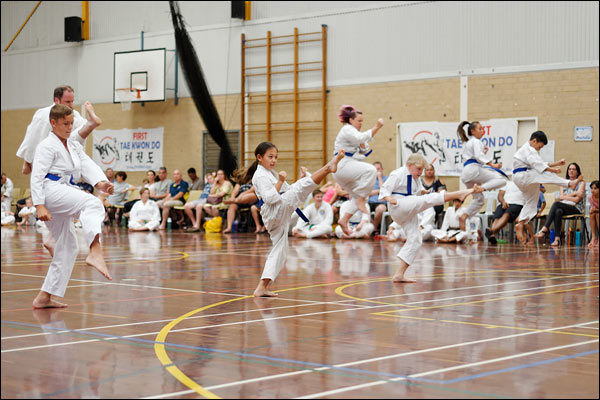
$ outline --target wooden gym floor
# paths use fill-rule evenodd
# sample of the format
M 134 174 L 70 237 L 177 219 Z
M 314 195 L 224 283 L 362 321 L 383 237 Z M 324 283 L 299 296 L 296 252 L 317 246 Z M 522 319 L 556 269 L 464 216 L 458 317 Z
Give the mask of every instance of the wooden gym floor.
M 30 227 L 22 231 L 2 227 L 1 295 L 1 394 L 2 398 L 205 398 L 599 398 L 598 317 L 598 253 L 585 248 L 565 247 L 556 250 L 543 246 L 526 249 L 516 245 L 436 245 L 425 242 L 408 274 L 419 281 L 414 284 L 394 284 L 389 280 L 397 265 L 398 244 L 374 241 L 308 240 L 290 239 L 288 262 L 275 283 L 279 299 L 256 299 L 251 297 L 271 245 L 268 235 L 241 234 L 129 233 L 118 227 L 106 228 L 104 235 L 105 252 L 114 281 L 110 282 L 84 263 L 85 251 L 80 254 L 64 299 L 70 307 L 60 310 L 32 310 L 31 303 L 45 276 L 50 259 L 41 247 L 42 235 Z

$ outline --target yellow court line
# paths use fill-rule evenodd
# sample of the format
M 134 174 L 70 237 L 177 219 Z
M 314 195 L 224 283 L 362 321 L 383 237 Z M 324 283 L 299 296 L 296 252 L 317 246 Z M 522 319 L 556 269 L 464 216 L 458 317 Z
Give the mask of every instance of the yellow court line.
M 250 295 L 242 297 L 226 300 L 193 310 L 175 319 L 163 327 L 155 339 L 156 342 L 154 346 L 155 352 L 162 365 L 166 367 L 167 371 L 183 384 L 205 398 L 219 399 L 220 397 L 206 389 L 192 380 L 177 367 L 167 355 L 164 344 L 169 333 L 176 325 L 185 319 L 199 312 L 224 304 L 255 297 Z M 278 293 L 295 290 L 317 287 L 335 285 L 340 282 L 330 282 L 330 283 L 311 285 L 291 288 L 274 291 Z M 390 278 L 377 278 L 375 280 L 386 280 Z
M 393 318 L 414 319 L 431 321 L 444 322 L 450 323 L 471 325 L 482 326 L 489 328 L 503 328 L 519 330 L 542 332 L 555 333 L 578 336 L 583 336 L 587 337 L 598 338 L 598 335 L 585 334 L 581 334 L 572 332 L 558 331 L 550 331 L 539 329 L 520 327 L 481 323 L 477 323 L 465 321 L 445 320 L 440 320 L 433 318 L 393 315 L 387 314 L 390 312 L 378 312 L 371 314 L 375 315 L 387 317 L 388 319 Z M 392 311 L 395 312 L 396 310 Z

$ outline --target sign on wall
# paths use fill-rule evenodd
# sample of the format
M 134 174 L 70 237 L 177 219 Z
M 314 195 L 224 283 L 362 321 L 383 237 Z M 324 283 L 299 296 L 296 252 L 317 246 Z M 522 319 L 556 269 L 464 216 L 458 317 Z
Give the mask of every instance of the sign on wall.
M 110 130 L 97 130 L 93 132 L 93 148 L 92 159 L 104 170 L 109 167 L 116 171 L 142 171 L 150 169 L 156 170 L 163 165 L 163 141 L 164 127 L 149 129 L 142 128 L 134 129 Z
M 440 176 L 459 176 L 463 168 L 463 163 L 467 160 L 462 156 L 463 150 L 463 144 L 457 134 L 458 122 L 432 122 L 398 123 L 402 160 L 406 160 L 411 153 L 421 153 L 429 163 L 433 164 L 436 170 L 436 174 Z M 502 162 L 502 171 L 508 174 L 512 173 L 512 158 L 517 149 L 517 141 L 518 121 L 514 119 L 496 119 L 480 122 L 484 130 L 484 135 L 481 140 L 488 149 L 487 154 L 491 156 L 494 163 Z

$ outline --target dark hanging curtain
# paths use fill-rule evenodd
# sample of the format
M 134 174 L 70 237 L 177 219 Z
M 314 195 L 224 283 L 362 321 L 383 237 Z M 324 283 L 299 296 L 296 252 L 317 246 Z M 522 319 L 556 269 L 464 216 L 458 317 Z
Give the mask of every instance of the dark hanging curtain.
M 170 7 L 175 34 L 175 38 L 179 60 L 186 81 L 197 109 L 211 137 L 220 148 L 219 163 L 219 169 L 223 169 L 227 176 L 231 176 L 234 170 L 237 169 L 237 160 L 235 156 L 232 152 L 216 108 L 213 102 L 204 77 L 196 52 L 186 29 L 183 18 L 180 13 L 179 5 L 177 1 L 169 1 Z

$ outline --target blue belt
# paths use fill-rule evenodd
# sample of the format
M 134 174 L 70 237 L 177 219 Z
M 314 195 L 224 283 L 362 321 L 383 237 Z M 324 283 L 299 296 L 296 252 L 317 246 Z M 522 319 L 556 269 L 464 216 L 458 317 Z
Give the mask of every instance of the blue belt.
M 301 219 L 307 223 L 311 222 L 309 220 L 298 207 L 295 211 Z M 261 198 L 258 202 L 257 207 L 260 208 L 264 203 L 264 202 Z
M 505 177 L 508 178 L 508 176 L 501 170 L 497 168 L 492 167 L 487 165 L 482 166 L 496 171 Z M 475 159 L 470 159 L 466 161 L 465 161 L 463 165 L 464 166 L 475 163 L 479 164 L 479 162 Z
M 344 154 L 349 157 L 353 157 L 355 153 L 345 152 Z M 373 150 L 369 150 L 368 152 L 364 154 L 366 158 L 368 156 L 372 153 Z M 338 154 L 338 152 L 334 153 L 334 156 L 337 156 Z
M 48 173 L 47 173 L 45 177 L 53 181 L 58 181 L 62 178 L 59 176 L 54 174 Z M 73 178 L 71 174 L 69 181 L 71 184 L 76 186 L 77 184 L 77 183 L 73 181 Z
M 528 170 L 528 168 L 522 167 L 521 168 L 517 168 L 513 170 L 513 174 L 515 174 L 519 172 L 523 172 Z

